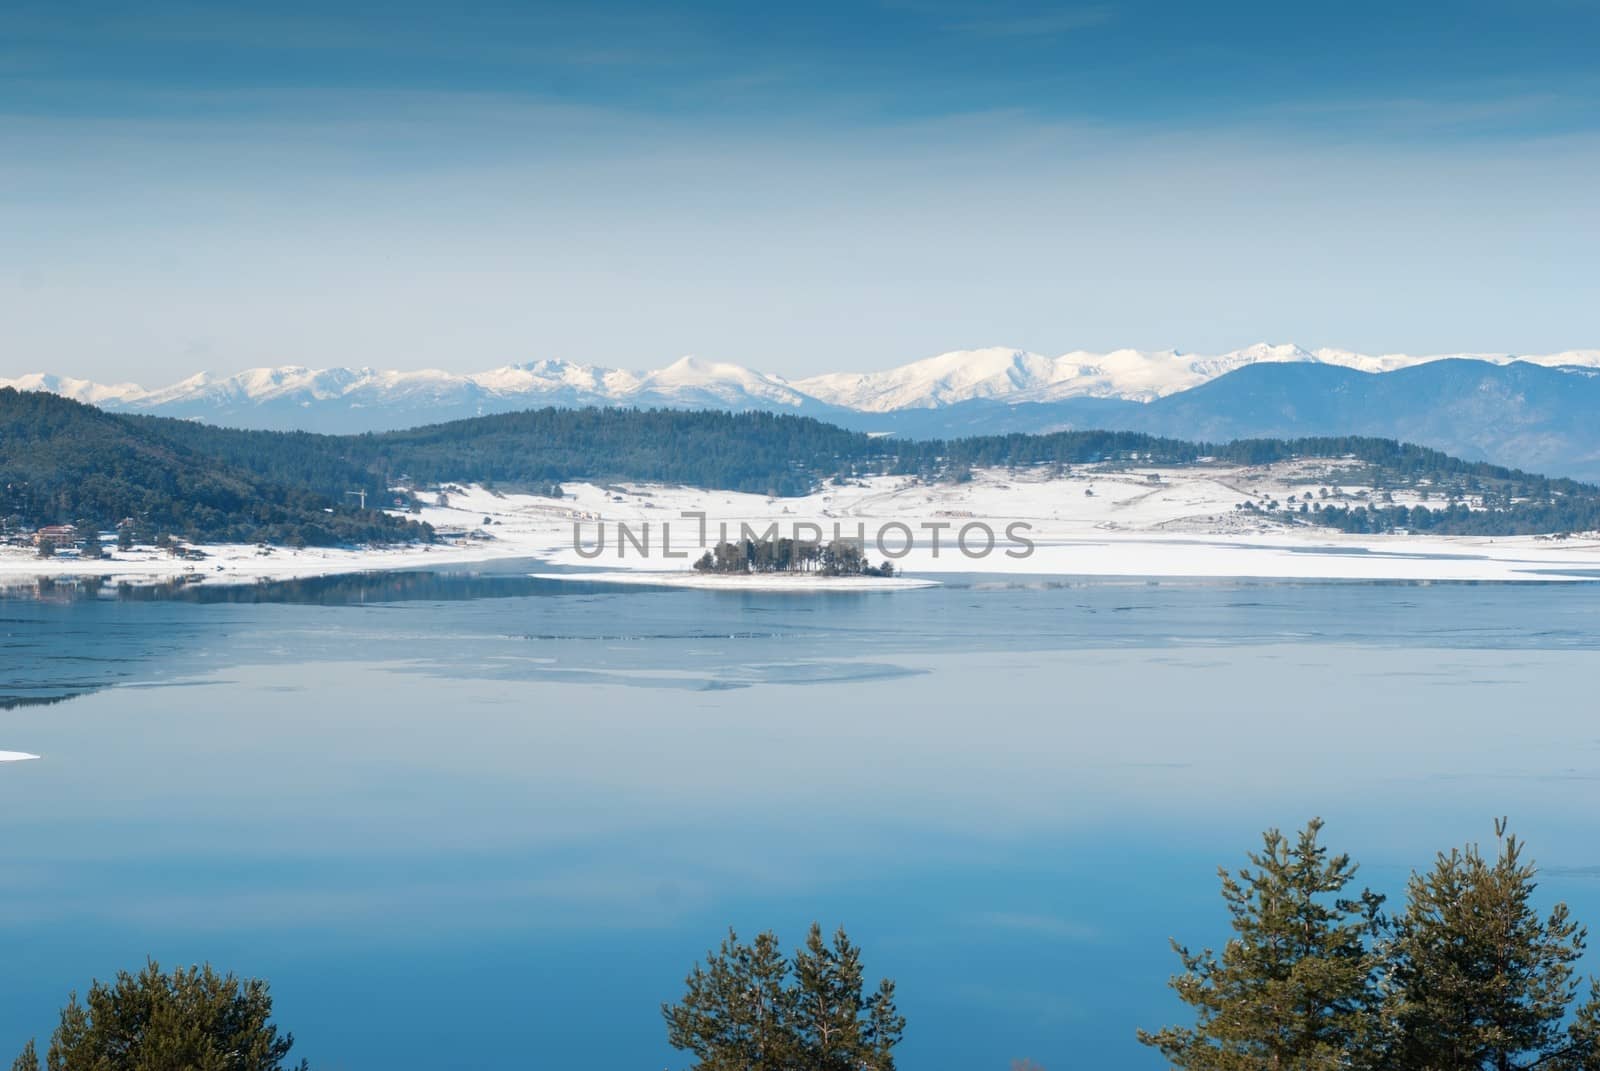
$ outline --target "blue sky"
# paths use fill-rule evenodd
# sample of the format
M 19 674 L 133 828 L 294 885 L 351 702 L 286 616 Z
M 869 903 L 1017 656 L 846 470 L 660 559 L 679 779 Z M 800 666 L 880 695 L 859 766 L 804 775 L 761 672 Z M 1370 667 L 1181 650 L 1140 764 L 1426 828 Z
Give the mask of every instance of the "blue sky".
M 155 383 L 200 370 L 283 362 L 472 369 L 547 356 L 647 368 L 690 352 L 793 375 L 896 364 L 951 348 L 1003 344 L 1048 352 L 1127 345 L 1216 352 L 1264 339 L 1380 351 L 1547 350 L 1600 345 L 1595 329 L 1600 8 L 1594 0 L 1390 5 L 1136 3 L 1040 4 L 422 4 L 10 3 L 0 15 L 0 376 L 38 369 Z

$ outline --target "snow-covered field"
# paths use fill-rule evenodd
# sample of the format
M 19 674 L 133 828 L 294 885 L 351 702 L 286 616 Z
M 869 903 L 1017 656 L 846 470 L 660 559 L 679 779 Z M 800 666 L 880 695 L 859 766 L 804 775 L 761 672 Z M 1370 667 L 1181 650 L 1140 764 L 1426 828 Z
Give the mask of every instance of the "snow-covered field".
M 247 582 L 359 571 L 420 568 L 533 557 L 554 566 L 684 576 L 702 549 L 700 520 L 684 513 L 704 513 L 706 543 L 739 536 L 743 524 L 763 534 L 775 523 L 781 536 L 865 537 L 871 561 L 897 555 L 912 536 L 910 551 L 893 559 L 897 569 L 918 578 L 948 573 L 1502 581 L 1600 577 L 1600 538 L 1351 536 L 1235 508 L 1240 502 L 1279 503 L 1274 513 L 1297 510 L 1308 494 L 1315 502 L 1354 502 L 1366 489 L 1342 483 L 1326 463 L 1302 463 L 1264 468 L 1221 466 L 1113 471 L 1083 468 L 1064 473 L 981 471 L 967 483 L 928 485 L 903 477 L 879 477 L 795 499 L 667 486 L 567 484 L 562 500 L 471 487 L 450 489 L 421 515 L 449 538 L 445 545 L 360 549 L 262 549 L 252 546 L 207 546 L 204 562 L 176 561 L 150 547 L 118 554 L 111 561 L 39 560 L 20 547 L 0 549 L 0 577 L 95 575 L 146 582 L 183 575 L 212 582 Z M 994 548 L 984 555 L 984 526 L 994 534 Z M 955 543 L 966 527 L 966 554 Z

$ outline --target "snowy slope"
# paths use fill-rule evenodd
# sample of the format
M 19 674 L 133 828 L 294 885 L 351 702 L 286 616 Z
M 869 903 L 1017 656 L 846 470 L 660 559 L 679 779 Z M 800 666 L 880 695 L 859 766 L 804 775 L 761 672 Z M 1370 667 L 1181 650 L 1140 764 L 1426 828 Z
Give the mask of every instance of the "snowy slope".
M 1013 574 L 1018 583 L 1037 584 L 1043 576 L 1336 578 L 1361 580 L 1562 582 L 1587 579 L 1600 570 L 1600 542 L 1591 537 L 1570 538 L 1397 535 L 1347 535 L 1323 528 L 1296 525 L 1234 508 L 1243 500 L 1278 499 L 1305 492 L 1307 476 L 1336 486 L 1344 503 L 1375 490 L 1336 461 L 1308 459 L 1261 467 L 1206 465 L 1128 471 L 1124 465 L 1074 466 L 1058 475 L 1049 471 L 975 470 L 969 482 L 929 484 L 912 477 L 880 476 L 819 489 L 807 497 L 781 498 L 676 485 L 564 483 L 562 500 L 472 486 L 451 492 L 445 505 L 425 505 L 419 517 L 442 531 L 481 530 L 488 538 L 374 548 L 260 548 L 254 545 L 208 545 L 206 563 L 179 562 L 148 544 L 105 559 L 39 558 L 30 550 L 0 545 L 0 582 L 31 584 L 39 576 L 97 575 L 143 585 L 179 576 L 204 577 L 206 586 L 384 569 L 436 569 L 448 564 L 538 558 L 554 566 L 688 575 L 687 561 L 619 550 L 617 524 L 656 532 L 658 552 L 663 523 L 672 525 L 674 546 L 692 552 L 698 542 L 694 525 L 678 526 L 686 512 L 706 515 L 708 538 L 744 525 L 812 537 L 799 524 L 850 535 L 858 527 L 875 544 L 881 531 L 890 547 L 905 544 L 891 524 L 915 534 L 917 544 L 896 565 L 915 577 L 951 573 Z M 975 560 L 960 552 L 951 529 L 982 520 L 999 535 L 994 552 Z M 1025 523 L 1034 551 L 1021 558 L 1006 554 L 1019 547 L 1004 532 L 1011 522 Z M 601 517 L 610 533 L 598 558 L 580 556 L 573 544 L 576 521 L 585 547 L 594 548 Z M 1396 492 L 1400 504 L 1417 504 L 1409 493 Z M 565 579 L 596 580 L 575 572 Z
M 1266 363 L 1310 363 L 1334 365 L 1376 374 L 1452 357 L 1464 357 L 1500 364 L 1518 360 L 1550 366 L 1600 367 L 1600 349 L 1539 356 L 1503 354 L 1367 355 L 1336 349 L 1306 350 L 1293 344 L 1260 344 L 1214 356 L 1168 351 L 1118 350 L 1103 354 L 1075 351 L 1053 358 L 1008 348 L 956 351 L 881 372 L 828 374 L 794 381 L 794 386 L 815 398 L 843 408 L 871 412 L 940 407 L 977 399 L 992 399 L 1015 403 L 1057 401 L 1075 396 L 1149 401 L 1185 390 L 1250 365 Z
M 147 392 L 135 383 L 101 384 L 87 380 L 42 373 L 30 373 L 11 379 L 0 378 L 0 388 L 12 387 L 20 391 L 42 391 L 56 394 L 89 404 L 114 409 L 130 399 L 144 396 Z
M 783 408 L 800 408 L 813 400 L 778 377 L 757 373 L 736 364 L 704 361 L 694 357 L 685 357 L 666 368 L 643 375 L 631 395 L 617 398 L 622 401 L 637 399 L 655 404 L 665 403 L 680 406 Z
M 438 370 L 392 371 L 358 368 L 314 369 L 296 365 L 250 369 L 226 377 L 200 373 L 172 385 L 149 390 L 130 383 L 111 386 L 41 374 L 0 380 L 0 387 L 54 392 L 113 411 L 140 412 L 250 427 L 356 431 L 390 428 L 542 406 L 630 405 L 644 407 L 759 409 L 825 414 L 828 409 L 776 377 L 753 372 L 741 366 L 686 357 L 665 368 L 645 374 L 555 360 L 510 365 L 480 373 L 460 374 Z

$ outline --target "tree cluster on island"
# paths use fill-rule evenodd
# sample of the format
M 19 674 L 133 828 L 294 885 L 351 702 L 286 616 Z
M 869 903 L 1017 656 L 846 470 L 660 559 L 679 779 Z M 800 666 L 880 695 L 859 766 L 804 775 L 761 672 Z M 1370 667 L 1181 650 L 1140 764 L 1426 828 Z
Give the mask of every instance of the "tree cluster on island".
M 1356 864 L 1322 844 L 1320 819 L 1293 836 L 1269 829 L 1243 869 L 1219 871 L 1230 936 L 1220 949 L 1193 949 L 1173 941 L 1181 969 L 1168 983 L 1193 1020 L 1136 1035 L 1175 1068 L 1192 1071 L 1593 1071 L 1600 1068 L 1600 985 L 1577 974 L 1588 933 L 1561 902 L 1543 911 L 1534 903 L 1538 871 L 1500 820 L 1491 853 L 1473 844 L 1438 854 L 1430 866 L 1410 874 L 1403 902 L 1389 915 L 1384 895 L 1355 887 Z M 694 1071 L 892 1071 L 906 1028 L 892 979 L 868 987 L 859 948 L 840 927 L 830 941 L 814 923 L 801 947 L 787 957 L 770 930 L 745 943 L 733 931 L 688 974 L 680 1000 L 661 1005 L 668 1045 L 692 1057 Z M 271 1023 L 272 1001 L 265 982 L 219 974 L 208 966 L 165 973 L 151 962 L 139 973 L 92 984 L 85 1001 L 73 996 L 62 1010 L 46 1054 L 49 1071 L 283 1071 L 294 1039 Z M 12 1071 L 41 1071 L 39 1055 L 30 1040 Z M 1012 1065 L 1043 1071 L 1030 1060 Z
M 790 573 L 829 577 L 892 577 L 897 574 L 894 565 L 887 560 L 876 566 L 871 565 L 860 541 L 839 539 L 825 543 L 781 537 L 758 541 L 747 539 L 736 542 L 723 542 L 705 552 L 692 566 L 697 572 L 721 575 L 737 575 Z

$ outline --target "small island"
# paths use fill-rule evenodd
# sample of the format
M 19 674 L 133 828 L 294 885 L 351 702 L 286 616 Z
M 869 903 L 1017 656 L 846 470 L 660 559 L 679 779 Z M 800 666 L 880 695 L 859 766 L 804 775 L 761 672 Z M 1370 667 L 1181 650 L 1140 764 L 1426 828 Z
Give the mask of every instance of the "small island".
M 882 591 L 938 587 L 938 580 L 906 577 L 887 561 L 876 567 L 870 564 L 859 541 L 839 540 L 827 543 L 779 538 L 755 541 L 724 542 L 706 551 L 693 565 L 692 571 L 636 570 L 529 574 L 536 578 L 569 583 L 592 583 L 767 592 Z
M 861 542 L 842 539 L 827 542 L 778 538 L 756 541 L 724 542 L 706 551 L 694 565 L 695 571 L 703 574 L 734 575 L 798 574 L 825 577 L 858 577 L 891 578 L 897 575 L 893 564 L 886 560 L 876 567 L 870 565 Z

